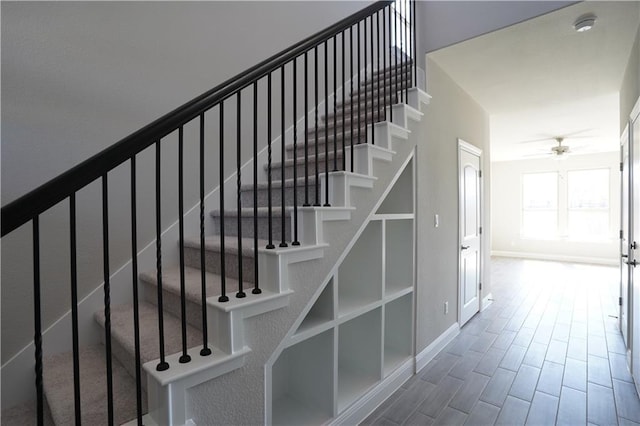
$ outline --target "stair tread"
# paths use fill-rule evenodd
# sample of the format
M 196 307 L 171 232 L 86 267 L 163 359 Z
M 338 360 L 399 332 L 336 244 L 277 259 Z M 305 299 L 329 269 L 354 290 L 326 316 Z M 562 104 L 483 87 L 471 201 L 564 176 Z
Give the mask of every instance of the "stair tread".
M 201 273 L 200 269 L 185 267 L 185 298 L 192 303 L 201 304 Z M 180 287 L 179 268 L 171 268 L 163 272 L 163 289 L 174 294 L 180 294 Z M 221 282 L 222 278 L 220 275 L 207 272 L 205 276 L 206 284 L 207 298 L 212 297 L 218 297 L 221 293 Z M 238 290 L 238 280 L 230 277 L 225 277 L 225 283 L 228 297 L 230 297 Z M 156 285 L 156 274 L 148 273 L 141 274 L 141 279 L 151 284 Z M 253 283 L 244 282 L 244 289 L 252 288 Z M 201 333 L 198 332 L 194 335 L 199 338 Z
M 158 313 L 157 307 L 147 302 L 139 302 L 140 345 L 141 362 L 145 363 L 159 358 Z M 128 304 L 111 307 L 111 329 L 112 339 L 116 339 L 129 354 L 134 354 L 134 339 L 133 306 Z M 164 312 L 163 319 L 165 351 L 165 356 L 180 352 L 182 347 L 181 334 L 181 320 L 169 313 Z M 193 327 L 187 325 L 187 347 L 192 348 L 201 343 L 201 332 Z M 104 328 L 104 316 L 101 310 L 95 314 L 96 321 Z M 163 272 L 163 286 L 167 275 Z
M 241 191 L 253 191 L 254 187 L 253 183 L 241 185 Z M 255 188 L 261 190 L 268 189 L 268 182 L 259 182 Z M 272 189 L 280 189 L 282 180 L 272 180 Z M 305 179 L 304 175 L 297 178 L 297 185 L 299 188 L 304 186 Z M 292 188 L 294 185 L 294 179 L 285 179 L 285 188 Z M 308 180 L 310 185 L 315 183 L 315 173 L 308 175 Z M 297 161 L 300 163 L 300 160 Z M 304 161 L 301 162 L 304 164 Z
M 206 251 L 220 251 L 221 244 L 219 235 L 215 235 L 211 236 L 206 236 L 204 243 Z M 254 257 L 254 237 L 242 238 L 242 249 L 244 257 Z M 237 236 L 225 236 L 224 240 L 225 242 L 225 252 L 234 254 L 238 254 L 238 241 Z M 194 237 L 192 238 L 185 238 L 185 246 L 194 249 L 200 249 L 200 237 Z M 267 245 L 267 240 L 258 239 L 258 247 L 263 247 Z
M 289 159 L 286 159 L 284 163 L 286 168 L 287 167 L 293 166 L 294 162 L 293 158 Z M 281 162 L 272 162 L 271 169 L 280 168 L 283 163 Z M 325 159 L 325 152 L 321 152 L 317 157 L 319 162 L 324 161 Z M 328 149 L 329 159 L 333 159 L 336 154 L 333 149 Z M 316 156 L 309 154 L 309 164 L 315 163 Z M 300 161 L 300 158 L 295 160 L 296 165 L 300 166 L 304 166 L 304 161 Z M 342 151 L 338 149 L 337 154 L 337 158 L 342 158 Z M 264 165 L 265 170 L 268 170 L 268 165 Z M 340 145 L 340 149 L 342 144 L 336 144 L 336 146 Z
M 246 207 L 241 209 L 242 216 L 246 218 L 253 218 L 254 211 L 254 207 Z M 257 213 L 258 217 L 267 217 L 269 212 L 268 207 L 257 207 Z M 225 217 L 237 217 L 237 209 L 225 209 Z M 272 216 L 281 216 L 282 206 L 273 206 L 271 210 L 272 210 Z M 209 213 L 213 217 L 219 217 L 220 209 L 214 209 Z M 285 206 L 285 212 L 288 213 L 293 210 L 293 206 Z
M 80 379 L 82 418 L 83 424 L 107 424 L 107 407 L 106 358 L 104 345 L 82 346 L 79 350 L 80 362 Z M 74 383 L 73 378 L 73 356 L 70 352 L 44 357 L 44 369 L 43 386 L 54 423 L 60 425 L 75 424 L 75 410 L 73 392 Z M 136 417 L 135 380 L 127 372 L 117 359 L 112 358 L 114 411 L 115 424 L 122 424 Z M 143 390 L 143 413 L 147 412 L 146 402 L 148 402 Z

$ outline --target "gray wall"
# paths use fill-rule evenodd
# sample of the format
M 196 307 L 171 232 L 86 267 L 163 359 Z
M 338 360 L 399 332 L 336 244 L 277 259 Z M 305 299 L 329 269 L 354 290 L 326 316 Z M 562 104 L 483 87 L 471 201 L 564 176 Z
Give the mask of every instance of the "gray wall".
M 426 138 L 417 145 L 417 209 L 418 213 L 417 230 L 417 352 L 422 351 L 436 338 L 457 321 L 458 289 L 458 206 L 457 139 L 461 138 L 483 150 L 484 196 L 484 235 L 490 235 L 489 222 L 490 179 L 489 174 L 489 118 L 486 112 L 465 92 L 427 55 L 427 85 L 429 93 L 433 97 L 422 124 Z M 490 291 L 490 279 L 486 270 L 482 289 L 487 295 Z M 489 256 L 489 238 L 484 238 L 484 255 Z M 440 218 L 440 227 L 434 228 L 434 216 L 437 212 Z M 444 314 L 444 301 L 449 301 L 449 314 Z
M 631 111 L 640 94 L 640 29 L 639 27 L 636 37 L 627 65 L 620 90 L 620 128 L 621 134 L 628 122 Z
M 227 2 L 2 2 L 2 201 L 4 205 L 84 160 L 174 108 L 275 53 L 364 7 L 371 2 Z M 32 312 L 30 227 L 26 226 L 2 240 L 2 363 L 28 343 L 32 335 Z M 42 251 L 56 256 L 43 256 L 43 315 L 45 328 L 69 309 L 68 205 L 64 203 L 42 217 Z M 102 250 L 99 184 L 93 184 L 78 194 L 78 241 L 80 298 L 102 283 Z M 110 240 L 111 273 L 130 258 L 128 164 L 110 174 L 110 224 L 114 232 Z M 154 235 L 153 150 L 140 155 L 138 161 L 139 249 L 152 240 Z M 163 139 L 163 228 L 177 219 L 176 185 L 175 134 Z M 185 160 L 187 165 L 197 162 L 197 123 L 185 129 Z M 185 182 L 187 187 L 185 207 L 193 206 L 197 196 L 197 168 L 186 166 Z M 207 172 L 208 191 L 217 185 L 218 169 L 212 166 Z M 207 142 L 207 155 L 217 164 L 217 142 L 211 137 Z M 208 127 L 215 127 L 216 116 L 207 119 Z M 236 164 L 234 154 L 226 165 Z M 249 158 L 245 148 L 243 158 Z

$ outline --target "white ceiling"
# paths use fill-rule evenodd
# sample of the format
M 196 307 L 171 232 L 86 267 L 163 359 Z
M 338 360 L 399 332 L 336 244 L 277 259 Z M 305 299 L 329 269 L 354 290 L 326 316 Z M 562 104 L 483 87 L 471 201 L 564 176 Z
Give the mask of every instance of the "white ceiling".
M 546 153 L 556 143 L 552 140 L 524 143 L 518 142 L 571 135 L 580 136 L 576 138 L 567 137 L 565 143 L 576 153 L 617 151 L 619 140 L 619 98 L 618 93 L 640 20 L 640 1 L 627 2 L 582 2 L 513 26 L 431 53 L 429 57 L 441 67 L 490 114 L 492 162 L 526 158 Z M 590 12 L 599 17 L 593 29 L 584 33 L 577 33 L 572 26 L 577 17 Z

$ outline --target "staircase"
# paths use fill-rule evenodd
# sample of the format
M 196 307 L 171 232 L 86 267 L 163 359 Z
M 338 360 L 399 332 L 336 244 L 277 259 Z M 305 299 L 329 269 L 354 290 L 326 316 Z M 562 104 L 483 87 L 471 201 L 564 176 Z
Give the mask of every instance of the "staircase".
M 129 424 L 170 425 L 193 424 L 194 412 L 220 413 L 206 421 L 225 424 L 270 423 L 265 392 L 265 365 L 321 284 L 325 281 L 407 163 L 419 138 L 411 136 L 430 97 L 412 84 L 417 81 L 416 52 L 402 52 L 402 42 L 390 34 L 391 22 L 399 13 L 393 2 L 381 1 L 374 4 L 209 91 L 2 209 L 2 237 L 24 224 L 32 221 L 34 240 L 34 288 L 37 415 L 39 425 L 49 411 L 54 424 Z M 242 185 L 240 160 L 236 170 L 237 191 L 231 203 L 224 198 L 223 149 L 234 149 L 224 144 L 222 124 L 219 137 L 220 161 L 220 200 L 210 203 L 208 235 L 185 236 L 182 194 L 182 127 L 199 119 L 201 132 L 200 176 L 204 176 L 204 115 L 215 107 L 223 124 L 225 100 L 237 97 L 237 158 L 240 151 L 240 100 L 243 89 L 254 87 L 254 123 L 257 123 L 257 91 L 268 75 L 270 103 L 272 73 L 281 73 L 282 112 L 284 116 L 285 67 L 293 63 L 294 88 L 298 85 L 295 65 L 308 53 L 316 50 L 315 104 L 318 109 L 317 50 L 323 48 L 326 74 L 328 46 L 332 40 L 335 65 L 338 37 L 342 42 L 342 90 L 333 69 L 333 94 L 324 93 L 326 105 L 318 110 L 319 124 L 296 132 L 272 159 L 270 144 L 268 160 L 254 148 L 255 175 L 270 177 Z M 102 341 L 53 355 L 43 354 L 39 314 L 39 214 L 68 198 L 71 202 L 71 229 L 75 229 L 75 193 L 84 186 L 101 179 L 103 184 L 104 308 L 94 312 L 95 327 Z M 156 183 L 160 175 L 160 139 L 175 131 L 179 137 L 179 240 L 166 250 L 168 239 L 156 225 L 157 260 L 153 261 L 137 249 L 135 230 L 132 239 L 132 273 L 140 266 L 132 303 L 111 304 L 109 282 L 114 273 L 108 269 L 108 173 L 120 164 L 131 161 L 131 199 L 135 201 L 135 156 L 156 143 Z M 344 43 L 348 33 L 357 28 L 357 54 L 360 59 L 360 24 L 364 22 L 364 61 L 368 71 L 350 68 L 357 82 L 345 82 Z M 180 253 L 180 267 L 160 262 L 176 251 Z M 205 228 L 203 186 L 201 182 L 200 230 Z M 374 22 L 378 36 L 377 67 L 374 58 Z M 156 186 L 156 219 L 159 224 L 160 189 Z M 77 311 L 72 310 L 71 324 L 77 336 Z M 403 20 L 407 37 L 415 19 Z M 380 56 L 381 51 L 393 51 L 395 59 Z M 355 52 L 354 38 L 349 38 L 350 56 Z M 380 21 L 389 23 L 388 40 Z M 367 46 L 371 45 L 371 63 L 367 63 Z M 274 134 L 284 131 L 284 119 Z M 370 45 L 367 39 L 367 21 L 371 32 Z M 132 202 L 132 219 L 137 216 Z
M 136 414 L 133 309 L 131 305 L 112 307 L 111 316 L 115 397 L 114 402 L 115 424 L 122 424 L 134 418 Z M 243 209 L 242 214 L 243 226 L 242 253 L 238 248 L 236 211 L 225 211 L 225 235 L 227 288 L 236 288 L 242 259 L 242 275 L 245 286 L 250 288 L 255 280 L 253 238 L 253 211 L 254 190 L 252 186 L 243 186 L 242 191 Z M 104 348 L 97 346 L 81 348 L 82 421 L 86 424 L 106 424 L 108 420 L 105 407 L 107 396 L 104 375 Z M 55 425 L 73 424 L 74 415 L 71 352 L 45 358 L 44 390 Z M 200 293 L 200 239 L 185 239 L 186 308 L 188 325 L 187 333 L 191 357 L 197 356 L 202 323 Z M 157 298 L 157 274 L 153 271 L 140 273 L 140 281 L 144 287 L 145 300 L 139 306 L 141 344 L 141 362 L 153 369 L 159 357 Z M 165 345 L 167 355 L 181 352 L 180 327 L 180 269 L 162 271 Z M 285 167 L 285 211 L 273 207 L 274 227 L 274 241 L 279 241 L 284 231 L 286 241 L 291 241 L 293 193 L 293 147 L 288 145 L 286 163 L 273 163 L 273 176 L 280 176 L 281 167 Z M 211 211 L 216 225 L 216 234 L 205 238 L 207 294 L 214 300 L 220 295 L 220 211 Z M 391 96 L 394 106 L 394 120 L 401 125 L 387 124 L 396 133 L 406 132 L 408 126 L 406 115 L 420 118 L 420 104 L 429 102 L 427 95 L 415 88 L 410 91 L 416 102 L 414 108 L 403 103 L 397 105 L 398 95 Z M 261 184 L 257 189 L 259 247 L 266 247 L 267 227 L 265 220 L 267 212 L 266 184 Z M 377 152 L 370 156 L 363 156 L 364 162 L 392 155 L 389 137 L 379 131 Z M 236 309 L 248 304 L 254 304 L 278 295 L 275 291 L 265 290 L 261 295 L 253 295 L 249 289 L 246 299 L 236 299 Z M 232 357 L 236 349 L 227 342 L 214 341 L 213 358 Z M 297 198 L 304 201 L 304 165 L 298 161 Z M 312 153 L 309 158 L 310 200 L 315 197 L 315 158 Z M 356 163 L 356 167 L 369 174 L 354 173 L 353 177 L 364 179 L 362 186 L 373 185 L 371 172 L 366 165 Z M 329 144 L 333 143 L 333 116 L 324 119 L 318 133 L 324 135 L 325 128 L 330 129 Z M 341 107 L 346 111 L 355 110 L 358 102 L 364 111 L 364 98 L 356 96 Z M 292 247 L 289 251 L 304 251 L 323 243 L 319 241 L 304 241 L 300 248 Z M 143 373 L 142 384 L 145 392 L 142 396 L 146 410 L 148 373 Z M 376 72 L 369 80 L 361 84 L 363 90 L 383 74 Z M 338 144 L 337 158 L 353 155 Z M 273 191 L 272 205 L 280 205 L 280 190 Z M 387 79 L 382 81 L 390 92 L 397 92 L 395 84 Z M 306 207 L 302 216 L 320 210 L 332 210 L 328 208 Z M 104 314 L 96 311 L 95 320 L 104 328 Z M 318 158 L 318 171 L 325 172 L 324 155 Z M 409 85 L 410 74 L 402 72 L 400 83 Z M 362 126 L 359 143 L 365 144 L 367 128 Z M 271 183 L 274 189 L 281 188 L 283 181 L 275 180 Z M 376 122 L 382 123 L 386 114 L 375 115 Z M 285 214 L 285 228 L 276 225 Z M 308 231 L 302 239 L 313 239 Z M 324 148 L 324 138 L 319 140 L 319 147 Z M 338 211 L 351 205 L 333 207 Z M 376 126 L 369 125 L 368 133 Z M 310 129 L 310 138 L 316 130 Z M 334 158 L 330 155 L 330 168 Z M 377 97 L 377 91 L 369 92 Z

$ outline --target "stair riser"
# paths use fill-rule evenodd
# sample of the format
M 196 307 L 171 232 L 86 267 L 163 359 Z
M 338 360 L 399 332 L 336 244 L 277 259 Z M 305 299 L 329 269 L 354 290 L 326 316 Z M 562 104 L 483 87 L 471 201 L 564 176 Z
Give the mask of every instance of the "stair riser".
M 299 206 L 303 204 L 305 200 L 304 175 L 298 179 L 297 194 L 297 201 Z M 241 194 L 241 199 L 243 207 L 254 207 L 253 191 L 243 191 Z M 258 207 L 268 207 L 268 190 L 260 188 L 257 192 L 258 197 L 257 202 Z M 316 187 L 314 182 L 315 176 L 310 174 L 310 180 L 308 190 L 308 198 L 311 204 L 313 204 L 315 199 Z M 282 195 L 280 187 L 276 188 L 272 188 L 272 206 L 281 206 Z M 285 206 L 293 206 L 294 198 L 294 191 L 293 187 L 285 187 Z
M 361 114 L 359 118 L 356 113 L 353 118 L 353 122 L 350 115 L 345 114 L 345 120 L 343 125 L 342 117 L 339 113 L 334 122 L 333 116 L 328 118 L 327 122 L 329 129 L 333 129 L 335 125 L 337 127 L 338 131 L 342 132 L 344 126 L 344 131 L 350 131 L 352 123 L 356 129 L 359 121 L 362 127 L 365 123 L 371 123 L 373 119 L 375 122 L 384 121 L 386 117 L 385 112 L 381 107 L 379 112 L 376 106 L 373 112 L 367 110 L 367 114 Z
M 334 131 L 334 124 L 332 119 L 326 126 L 326 132 L 324 124 L 323 126 L 318 128 L 318 139 L 328 137 L 332 142 L 335 136 L 341 144 L 342 123 L 338 123 L 335 133 Z M 360 120 L 360 130 L 362 134 L 367 126 L 383 120 L 371 120 L 370 116 L 366 121 L 363 115 Z M 356 119 L 352 126 L 349 122 L 345 127 L 345 132 L 349 133 L 353 131 L 357 134 L 358 128 L 358 120 Z M 309 138 L 315 138 L 315 129 L 308 129 L 308 134 Z
M 272 216 L 272 227 L 273 243 L 277 246 L 281 240 L 282 236 L 281 230 L 282 224 L 282 220 L 280 216 Z M 225 236 L 238 236 L 237 221 L 237 217 L 225 217 Z M 254 237 L 253 217 L 243 217 L 242 222 L 242 234 L 243 238 L 250 238 Z M 257 229 L 258 238 L 267 240 L 269 236 L 268 230 L 269 222 L 267 217 L 258 217 L 258 231 Z M 285 219 L 285 241 L 291 242 L 291 220 L 288 215 Z M 220 218 L 216 216 L 213 217 L 214 225 L 215 234 L 220 234 Z
M 356 145 L 367 142 L 366 135 L 362 129 L 358 140 L 357 127 L 354 133 L 353 144 Z M 350 128 L 348 128 L 344 139 L 345 143 L 345 147 L 349 147 L 351 144 L 351 135 Z M 325 152 L 324 138 L 319 138 L 318 149 L 318 153 L 321 154 Z M 314 141 L 310 140 L 308 151 L 309 156 L 315 156 L 315 148 Z M 337 144 L 338 152 L 342 152 L 342 133 L 337 133 Z M 287 153 L 287 159 L 293 159 L 293 146 L 288 145 L 286 149 Z M 297 148 L 297 159 L 304 161 L 304 149 Z M 332 132 L 329 139 L 329 144 L 330 152 L 333 152 L 334 148 L 333 137 L 333 132 Z
M 364 99 L 360 102 L 360 110 L 361 114 L 366 110 L 373 108 L 377 108 L 378 103 L 379 103 L 383 106 L 391 105 L 397 103 L 397 98 L 395 94 L 393 95 L 387 94 L 386 99 L 384 96 L 384 92 L 382 92 L 380 96 L 380 103 L 377 96 L 372 99 L 371 98 L 367 99 L 367 102 L 365 106 Z M 354 116 L 357 116 L 358 108 L 358 103 L 354 102 L 352 105 L 348 100 L 343 108 L 342 104 L 337 106 L 337 113 L 339 117 L 342 117 L 342 110 L 344 109 L 345 113 L 345 117 L 350 117 L 352 109 Z M 329 118 L 333 118 L 333 114 L 331 111 L 329 114 Z
M 353 101 L 354 103 L 366 101 L 370 103 L 372 99 L 377 97 L 378 92 L 383 96 L 385 92 L 385 86 L 381 85 L 379 91 L 377 86 L 374 87 L 370 86 L 360 86 L 361 89 L 355 88 L 353 94 Z M 398 84 L 394 81 L 386 86 L 387 95 L 403 90 L 407 87 L 409 88 L 413 86 L 413 84 L 407 80 L 405 81 L 398 80 Z M 345 104 L 348 105 L 352 103 L 350 95 L 349 100 L 345 99 Z M 339 107 L 342 103 L 337 103 Z M 333 107 L 332 103 L 329 107 Z
M 202 330 L 202 309 L 200 303 L 195 303 L 187 298 L 185 305 L 186 311 L 186 319 L 188 324 L 199 330 Z M 171 314 L 177 317 L 181 317 L 181 301 L 179 295 L 169 291 L 163 290 L 163 311 Z M 148 302 L 157 306 L 157 287 L 154 283 L 150 283 L 143 280 L 142 282 L 146 293 Z M 152 331 L 157 333 L 157 330 Z
M 379 80 L 380 86 L 392 84 L 396 83 L 396 77 L 398 81 L 406 81 L 413 82 L 413 76 L 412 72 L 393 74 L 389 77 L 388 75 L 384 80 Z M 366 82 L 362 82 L 360 86 L 365 86 L 369 87 L 373 85 L 378 86 L 378 80 L 369 78 Z
M 315 176 L 316 169 L 315 162 L 315 158 L 310 158 L 308 166 L 308 177 Z M 305 166 L 304 161 L 299 161 L 297 164 L 297 178 L 304 178 L 305 174 Z M 294 169 L 293 164 L 285 166 L 285 179 L 294 179 Z M 272 180 L 281 180 L 281 166 L 276 166 L 272 168 Z M 324 156 L 318 159 L 318 173 L 325 173 L 326 168 Z M 329 172 L 334 171 L 333 146 L 331 146 L 328 168 Z M 340 151 L 338 151 L 337 167 L 338 171 L 342 169 L 342 156 Z M 323 150 L 322 154 L 324 154 Z
M 205 250 L 205 267 L 206 271 L 220 275 L 221 273 L 221 259 L 219 250 Z M 230 278 L 239 279 L 239 258 L 237 254 L 227 251 L 225 254 L 225 276 Z M 243 282 L 248 282 L 253 283 L 255 278 L 254 269 L 254 258 L 245 255 L 242 259 L 242 274 Z M 185 266 L 200 269 L 200 248 L 185 247 Z
M 403 65 L 398 62 L 398 66 L 393 66 L 387 67 L 384 69 L 373 70 L 373 76 L 383 76 L 387 77 L 390 75 L 394 75 L 398 73 L 403 73 L 401 72 L 410 73 L 413 68 L 413 64 Z M 386 60 L 388 61 L 391 60 L 395 65 L 395 61 L 392 57 Z
M 112 339 L 111 344 L 112 352 L 112 356 L 119 361 L 130 376 L 136 378 L 135 365 L 135 354 L 130 352 L 116 339 Z M 145 392 L 147 391 L 147 375 L 143 368 L 141 371 L 141 381 L 142 387 Z M 157 333 L 157 330 L 153 331 L 147 330 L 147 332 L 153 332 Z M 102 336 L 102 341 L 104 344 L 104 336 Z

